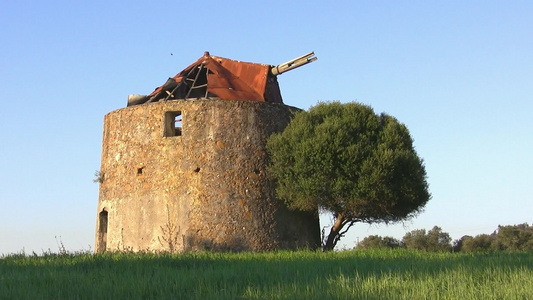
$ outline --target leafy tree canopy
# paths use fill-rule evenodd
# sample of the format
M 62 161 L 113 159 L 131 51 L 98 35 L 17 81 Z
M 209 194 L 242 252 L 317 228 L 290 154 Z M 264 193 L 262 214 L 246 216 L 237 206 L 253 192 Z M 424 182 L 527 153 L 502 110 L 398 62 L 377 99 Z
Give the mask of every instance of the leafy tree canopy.
M 371 107 L 358 103 L 329 102 L 331 103 L 320 103 L 309 110 L 297 113 L 283 132 L 270 136 L 267 146 L 271 161 L 269 170 L 276 182 L 276 191 L 279 198 L 283 199 L 290 208 L 315 212 L 319 208 L 332 213 L 335 221 L 324 244 L 324 250 L 331 250 L 348 229 L 356 222 L 394 222 L 411 218 L 420 212 L 430 198 L 424 165 L 414 149 L 412 139 L 406 126 L 391 116 L 384 113 L 376 115 Z
M 382 237 L 377 235 L 370 235 L 372 236 L 365 237 L 362 241 L 357 244 L 356 248 L 359 249 L 384 248 L 398 248 L 402 246 L 401 242 L 394 238 L 389 236 Z
M 448 233 L 442 231 L 441 227 L 435 226 L 426 233 L 425 229 L 414 230 L 408 233 L 403 237 L 402 242 L 407 249 L 414 249 L 430 251 L 452 251 L 451 238 Z
M 499 225 L 497 230 L 490 234 L 481 234 L 474 237 L 466 235 L 454 242 L 454 251 L 472 252 L 481 251 L 529 251 L 533 250 L 533 226 L 528 225 L 528 223 L 523 223 L 523 224 L 503 226 Z
M 530 226 L 526 223 L 512 226 L 498 226 L 498 229 L 496 235 L 495 247 L 499 250 L 533 250 L 533 226 Z

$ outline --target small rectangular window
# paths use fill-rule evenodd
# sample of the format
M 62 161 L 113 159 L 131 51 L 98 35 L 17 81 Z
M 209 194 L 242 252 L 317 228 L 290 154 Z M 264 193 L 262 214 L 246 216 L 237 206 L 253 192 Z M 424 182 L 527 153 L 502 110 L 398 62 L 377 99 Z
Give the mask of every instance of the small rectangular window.
M 164 136 L 166 137 L 181 136 L 182 134 L 182 116 L 181 111 L 171 111 L 165 113 L 165 121 Z

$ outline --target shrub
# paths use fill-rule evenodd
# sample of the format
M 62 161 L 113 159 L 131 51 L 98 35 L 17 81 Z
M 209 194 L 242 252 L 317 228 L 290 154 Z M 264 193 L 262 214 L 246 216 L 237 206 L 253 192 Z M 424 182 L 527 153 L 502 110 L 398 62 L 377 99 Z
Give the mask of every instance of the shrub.
M 435 226 L 431 230 L 426 233 L 425 229 L 414 230 L 408 233 L 404 236 L 402 241 L 406 248 L 411 249 L 415 249 L 429 251 L 452 251 L 451 238 L 448 233 L 442 231 L 441 227 Z
M 383 237 L 376 235 L 372 235 L 365 238 L 360 242 L 357 244 L 356 249 L 360 249 L 381 248 L 397 248 L 401 247 L 401 243 L 400 241 L 389 236 Z

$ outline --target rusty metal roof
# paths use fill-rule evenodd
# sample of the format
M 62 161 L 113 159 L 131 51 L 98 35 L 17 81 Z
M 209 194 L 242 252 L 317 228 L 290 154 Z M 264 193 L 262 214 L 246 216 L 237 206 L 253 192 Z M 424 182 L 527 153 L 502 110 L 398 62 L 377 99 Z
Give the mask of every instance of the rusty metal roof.
M 147 96 L 133 95 L 128 96 L 128 106 L 165 100 L 198 98 L 213 98 L 227 100 L 239 100 L 260 101 L 278 103 L 283 103 L 276 75 L 316 60 L 313 52 L 277 66 L 238 61 L 211 55 L 206 51 L 203 56 L 160 86 Z

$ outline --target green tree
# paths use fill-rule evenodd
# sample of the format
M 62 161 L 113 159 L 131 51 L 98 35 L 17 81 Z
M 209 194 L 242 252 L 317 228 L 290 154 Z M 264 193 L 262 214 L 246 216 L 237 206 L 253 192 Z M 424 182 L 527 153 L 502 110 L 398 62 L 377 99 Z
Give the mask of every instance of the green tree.
M 381 248 L 398 248 L 401 246 L 400 241 L 392 237 L 388 236 L 383 237 L 376 235 L 370 235 L 372 236 L 365 237 L 362 241 L 357 244 L 356 249 L 360 249 Z
M 490 235 L 486 234 L 481 234 L 474 237 L 468 236 L 463 236 L 461 239 L 461 243 L 460 252 L 481 252 L 493 250 L 496 237 L 494 234 Z
M 409 232 L 405 234 L 402 240 L 402 242 L 407 249 L 427 250 L 428 246 L 428 240 L 426 234 L 426 230 L 424 229 L 418 229 Z
M 269 171 L 276 183 L 276 191 L 279 198 L 284 200 L 290 208 L 318 212 L 317 208 L 333 213 L 334 221 L 327 238 L 323 241 L 323 250 L 332 250 L 351 226 L 358 222 L 374 223 L 381 222 L 387 223 L 405 220 L 416 216 L 422 209 L 430 198 L 424 165 L 414 149 L 412 139 L 406 126 L 387 114 L 376 115 L 371 107 L 357 103 L 348 103 L 333 102 L 320 103 L 309 110 L 297 113 L 283 132 L 270 136 L 267 146 L 271 161 Z
M 464 245 L 467 240 L 472 240 L 473 238 L 474 237 L 467 235 L 465 235 L 460 238 L 461 239 L 455 240 L 453 242 L 453 246 L 452 248 L 453 252 L 458 252 L 465 251 Z
M 523 224 L 503 226 L 499 225 L 496 235 L 495 244 L 495 248 L 499 250 L 533 250 L 533 228 L 526 223 Z
M 427 233 L 428 245 L 427 251 L 451 251 L 452 247 L 451 242 L 452 240 L 449 234 L 445 232 L 443 232 L 441 228 L 437 226 L 435 226 Z
M 406 248 L 411 249 L 415 249 L 429 251 L 452 251 L 451 239 L 450 235 L 442 230 L 439 226 L 434 226 L 431 230 L 426 233 L 426 229 L 414 230 L 409 232 L 403 237 L 402 241 Z

